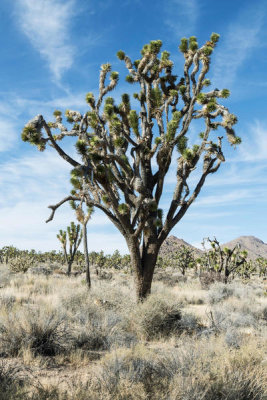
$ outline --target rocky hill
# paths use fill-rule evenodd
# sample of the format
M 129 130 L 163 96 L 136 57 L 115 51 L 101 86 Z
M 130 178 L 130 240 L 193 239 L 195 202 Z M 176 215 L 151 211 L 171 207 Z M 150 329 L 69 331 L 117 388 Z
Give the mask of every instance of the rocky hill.
M 199 249 L 186 242 L 182 239 L 180 239 L 172 235 L 168 237 L 163 244 L 160 251 L 160 256 L 163 257 L 169 255 L 176 250 L 181 246 L 183 245 L 193 250 L 194 254 L 196 257 L 200 257 L 202 253 L 203 252 Z
M 235 245 L 240 244 L 242 250 L 246 250 L 248 253 L 248 257 L 253 260 L 254 260 L 259 257 L 267 258 L 267 244 L 263 242 L 263 241 L 253 236 L 240 236 L 238 238 L 223 244 L 222 247 L 227 247 L 232 249 Z
M 242 249 L 248 251 L 248 258 L 254 260 L 259 257 L 267 258 L 267 244 L 261 240 L 253 236 L 241 236 L 229 242 L 220 245 L 222 248 L 227 247 L 231 249 L 239 243 Z M 165 256 L 169 255 L 181 246 L 183 245 L 188 247 L 192 249 L 196 257 L 200 257 L 203 253 L 201 250 L 184 241 L 183 239 L 180 239 L 172 235 L 167 238 L 165 242 L 164 242 L 160 251 L 160 256 L 164 257 Z

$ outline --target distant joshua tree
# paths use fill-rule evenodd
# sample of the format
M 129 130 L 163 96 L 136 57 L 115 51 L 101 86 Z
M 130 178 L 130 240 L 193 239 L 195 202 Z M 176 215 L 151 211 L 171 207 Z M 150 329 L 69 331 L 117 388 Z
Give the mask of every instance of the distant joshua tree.
M 81 242 L 83 235 L 81 231 L 80 230 L 80 226 L 79 224 L 75 225 L 75 223 L 71 222 L 70 226 L 67 227 L 67 231 L 60 230 L 58 235 L 57 236 L 57 237 L 61 243 L 64 255 L 65 260 L 67 265 L 67 275 L 70 275 L 73 262 L 74 262 L 75 255 Z M 69 250 L 67 250 L 67 247 L 69 243 Z
M 236 136 L 232 127 L 237 121 L 237 117 L 229 112 L 225 106 L 219 103 L 219 98 L 227 98 L 230 94 L 228 89 L 203 91 L 211 82 L 206 78 L 210 65 L 210 58 L 220 36 L 214 32 L 203 46 L 199 47 L 196 37 L 182 38 L 179 48 L 185 59 L 183 75 L 178 78 L 173 71 L 174 66 L 167 51 L 161 51 L 162 44 L 161 40 L 154 40 L 142 47 L 140 59 L 133 62 L 122 50 L 117 53 L 118 58 L 124 62 L 129 73 L 126 78 L 127 82 L 138 87 L 133 95 L 135 109 L 132 107 L 129 94 L 122 94 L 121 103 L 117 104 L 113 97 L 105 97 L 118 85 L 119 73 L 111 70 L 111 64 L 103 64 L 100 71 L 99 94 L 95 97 L 93 93 L 87 93 L 86 100 L 91 109 L 82 115 L 79 111 L 66 110 L 65 115 L 69 125 L 64 124 L 61 111 L 54 111 L 54 121 L 48 123 L 40 114 L 26 124 L 22 133 L 22 140 L 37 146 L 40 151 L 45 150 L 47 143 L 54 148 L 60 156 L 72 166 L 71 181 L 74 187 L 70 194 L 56 204 L 49 206 L 52 212 L 47 222 L 52 220 L 58 207 L 69 200 L 84 202 L 90 207 L 96 207 L 103 211 L 124 237 L 128 246 L 135 278 L 137 296 L 141 301 L 150 293 L 153 275 L 160 247 L 174 226 L 180 221 L 197 197 L 208 175 L 216 172 L 225 160 L 222 150 L 222 142 L 224 130 L 230 144 L 235 146 L 242 141 Z M 176 150 L 179 154 L 176 170 L 176 184 L 165 219 L 160 204 L 166 175 L 169 169 Z M 81 161 L 76 160 L 66 153 L 59 144 L 65 137 L 77 137 L 75 146 Z M 196 120 L 199 122 L 203 121 L 198 141 L 193 145 L 189 140 L 191 123 Z M 189 187 L 188 177 L 198 166 L 199 178 L 195 186 Z M 221 136 L 215 134 L 219 127 Z
M 84 249 L 84 258 L 86 269 L 86 282 L 89 289 L 91 288 L 90 266 L 88 251 L 87 234 L 87 224 L 91 217 L 94 211 L 92 206 L 87 208 L 87 213 L 84 213 L 83 209 L 82 208 L 82 202 L 78 205 L 77 205 L 74 200 L 70 200 L 70 205 L 73 210 L 75 210 L 77 219 L 82 225 L 83 251 Z

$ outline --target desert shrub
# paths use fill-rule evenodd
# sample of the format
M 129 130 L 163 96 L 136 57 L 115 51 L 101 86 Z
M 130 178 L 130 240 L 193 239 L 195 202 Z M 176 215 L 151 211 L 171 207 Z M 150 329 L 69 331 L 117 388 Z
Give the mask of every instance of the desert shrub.
M 17 400 L 25 398 L 25 384 L 27 381 L 27 377 L 20 368 L 9 365 L 5 360 L 1 360 L 0 363 L 0 400 Z
M 73 398 L 65 391 L 61 391 L 58 387 L 54 386 L 51 386 L 47 388 L 43 387 L 39 387 L 35 389 L 31 396 L 29 400 L 69 400 Z
M 7 294 L 3 294 L 1 295 L 0 296 L 0 309 L 2 308 L 7 310 L 10 311 L 13 307 L 16 301 L 16 297 L 12 295 Z
M 158 399 L 162 398 L 162 394 L 167 387 L 167 383 L 169 379 L 169 374 L 168 370 L 157 358 L 155 352 L 148 350 L 142 346 L 138 346 L 131 349 L 121 349 L 111 353 L 102 358 L 95 372 L 92 381 L 91 391 L 95 393 L 99 399 L 138 399 Z
M 196 374 L 196 373 L 189 376 L 184 376 L 178 373 L 171 384 L 170 391 L 170 395 L 167 399 L 174 400 L 203 400 L 264 400 L 266 395 L 265 387 L 266 383 L 266 377 L 264 377 L 264 372 L 261 368 L 253 366 L 251 367 L 243 366 L 243 368 L 236 369 L 234 366 L 224 366 L 208 373 Z
M 207 289 L 213 284 L 216 282 L 223 282 L 223 276 L 217 272 L 213 271 L 201 271 L 199 277 L 202 289 Z
M 230 348 L 234 348 L 236 349 L 240 348 L 240 347 L 242 343 L 242 336 L 238 330 L 231 328 L 227 330 L 225 334 L 225 342 Z
M 187 282 L 187 277 L 180 274 L 176 272 L 177 273 L 171 273 L 167 272 L 163 271 L 165 272 L 157 272 L 155 275 L 155 279 L 156 281 L 160 281 L 162 282 L 168 286 L 172 287 L 175 286 L 180 283 L 184 283 Z
M 128 332 L 128 323 L 127 319 L 124 319 L 123 315 L 119 314 L 112 310 L 100 310 L 100 312 L 90 316 L 90 318 L 84 318 L 84 315 L 79 315 L 79 324 L 76 328 L 74 342 L 76 347 L 88 350 L 106 350 L 119 347 L 129 347 L 137 343 L 137 336 L 132 332 Z
M 256 320 L 252 314 L 246 313 L 238 310 L 234 310 L 230 303 L 225 305 L 214 307 L 212 311 L 209 315 L 211 326 L 213 328 L 218 332 L 226 332 L 228 329 L 250 327 L 257 328 L 258 324 L 257 320 Z
M 234 327 L 257 327 L 257 321 L 254 317 L 253 315 L 240 312 L 233 312 L 230 316 L 230 318 L 231 322 Z
M 233 295 L 234 291 L 233 288 L 226 284 L 219 282 L 217 282 L 211 286 L 209 291 L 208 294 L 208 299 L 211 305 L 212 304 L 218 303 L 228 298 Z
M 53 356 L 64 351 L 70 344 L 71 337 L 64 318 L 54 311 L 35 310 L 27 309 L 27 310 L 18 312 L 11 315 L 7 315 L 0 320 L 0 354 L 7 356 L 17 356 L 23 348 L 27 348 L 31 349 L 34 355 Z
M 267 320 L 267 306 L 265 306 L 262 310 L 262 317 L 266 322 Z
M 92 325 L 87 324 L 86 326 L 79 330 L 77 332 L 74 339 L 75 347 L 77 348 L 81 348 L 85 350 L 106 350 L 109 348 L 108 337 L 108 332 L 103 330 L 103 327 L 100 323 L 98 327 L 96 324 Z
M 151 295 L 145 302 L 138 305 L 135 309 L 133 313 L 132 319 L 134 330 L 136 330 L 137 334 L 147 340 L 159 339 L 161 337 L 165 337 L 178 332 L 180 328 L 181 312 L 179 304 L 173 301 L 168 301 L 163 298 L 161 298 L 157 295 Z

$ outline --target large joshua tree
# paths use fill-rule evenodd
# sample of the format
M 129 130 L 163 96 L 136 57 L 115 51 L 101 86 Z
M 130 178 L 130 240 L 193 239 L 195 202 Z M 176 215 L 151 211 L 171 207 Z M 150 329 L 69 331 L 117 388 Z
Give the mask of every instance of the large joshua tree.
M 173 73 L 173 64 L 167 51 L 161 52 L 162 41 L 157 40 L 145 45 L 141 51 L 141 58 L 133 62 L 122 50 L 117 53 L 118 58 L 124 62 L 129 72 L 126 81 L 139 87 L 133 95 L 136 110 L 131 107 L 130 96 L 124 93 L 120 104 L 116 104 L 115 99 L 107 95 L 118 85 L 119 73 L 111 70 L 111 64 L 102 64 L 100 72 L 99 93 L 96 98 L 93 93 L 86 94 L 86 100 L 90 108 L 83 116 L 79 111 L 66 110 L 65 114 L 68 124 L 68 128 L 63 122 L 62 112 L 56 110 L 54 114 L 55 120 L 47 123 L 41 114 L 28 122 L 23 130 L 22 139 L 36 145 L 40 151 L 45 150 L 47 144 L 53 147 L 73 168 L 71 172 L 71 181 L 74 187 L 70 194 L 56 204 L 49 206 L 52 212 L 47 222 L 53 219 L 56 209 L 69 200 L 77 201 L 102 210 L 123 235 L 127 243 L 135 276 L 136 289 L 138 298 L 143 300 L 150 292 L 153 275 L 160 247 L 173 227 L 179 222 L 198 195 L 208 175 L 216 172 L 225 159 L 222 150 L 222 136 L 216 137 L 216 129 L 225 130 L 230 145 L 237 145 L 241 140 L 235 134 L 232 127 L 237 121 L 236 117 L 217 101 L 230 95 L 228 89 L 203 91 L 211 82 L 206 78 L 210 65 L 210 57 L 220 36 L 214 32 L 209 39 L 202 47 L 198 46 L 196 37 L 183 38 L 179 47 L 185 58 L 183 76 L 179 78 Z M 170 166 L 176 148 L 179 154 L 176 172 L 176 184 L 165 219 L 159 205 L 162 196 L 165 178 Z M 192 121 L 202 119 L 204 127 L 199 135 L 198 143 L 190 147 L 188 143 L 189 128 Z M 80 157 L 76 160 L 66 153 L 58 143 L 68 136 L 77 138 L 75 146 Z M 188 177 L 199 166 L 201 171 L 198 181 L 193 187 L 189 187 Z

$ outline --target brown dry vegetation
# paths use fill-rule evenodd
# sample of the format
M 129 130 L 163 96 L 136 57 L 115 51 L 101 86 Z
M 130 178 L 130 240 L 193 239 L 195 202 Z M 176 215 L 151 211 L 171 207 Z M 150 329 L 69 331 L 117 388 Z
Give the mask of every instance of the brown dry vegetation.
M 237 280 L 227 285 L 219 282 L 203 290 L 198 280 L 192 276 L 185 282 L 177 276 L 173 281 L 171 272 L 165 272 L 165 279 L 156 274 L 152 294 L 145 303 L 136 305 L 131 275 L 116 271 L 110 280 L 93 277 L 93 289 L 88 293 L 83 275 L 69 278 L 55 273 L 48 276 L 29 274 L 10 274 L 6 266 L 2 265 L 0 271 L 1 284 L 0 295 L 0 400 L 16 399 L 105 400 L 151 399 L 156 400 L 260 400 L 267 399 L 267 348 L 266 343 L 267 321 L 267 299 L 265 282 L 257 278 L 245 283 Z

